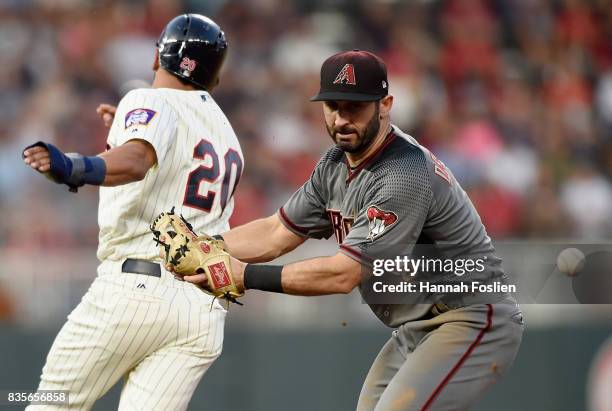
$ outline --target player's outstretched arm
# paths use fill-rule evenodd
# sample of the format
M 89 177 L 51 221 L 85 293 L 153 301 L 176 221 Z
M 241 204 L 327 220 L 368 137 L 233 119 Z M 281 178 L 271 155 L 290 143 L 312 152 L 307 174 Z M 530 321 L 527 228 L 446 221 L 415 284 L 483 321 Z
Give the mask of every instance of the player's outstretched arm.
M 37 171 L 46 175 L 55 182 L 68 185 L 71 191 L 77 191 L 77 188 L 85 184 L 110 186 L 114 186 L 142 180 L 148 171 L 157 161 L 155 151 L 151 145 L 143 140 L 134 139 L 120 146 L 110 150 L 98 156 L 85 156 L 75 153 L 66 154 L 51 144 L 38 142 L 26 148 L 23 152 L 24 163 Z
M 220 276 L 213 276 L 210 272 L 218 262 L 217 258 L 224 260 L 224 275 L 230 274 L 233 281 L 227 280 L 228 284 L 235 286 L 236 295 L 241 295 L 245 289 L 251 289 L 307 296 L 348 293 L 360 283 L 362 276 L 362 267 L 359 262 L 339 252 L 335 256 L 314 258 L 284 266 L 278 265 L 256 265 L 250 263 L 268 261 L 293 249 L 306 239 L 292 232 L 284 226 L 277 215 L 251 222 L 223 234 L 225 241 L 222 251 L 218 246 L 219 242 L 210 237 L 198 237 L 191 231 L 180 234 L 190 228 L 189 223 L 181 217 L 177 218 L 174 212 L 160 214 L 153 222 L 151 228 L 160 247 L 161 255 L 166 261 L 166 268 L 187 281 L 200 286 L 214 293 L 221 287 L 214 280 Z M 174 235 L 164 235 L 170 223 L 173 227 Z M 211 260 L 215 264 L 207 264 Z
M 266 218 L 255 220 L 244 225 L 236 227 L 228 232 L 222 234 L 224 240 L 232 256 L 242 261 L 250 263 L 255 263 L 268 262 L 291 251 L 304 242 L 306 238 L 295 234 L 286 228 L 282 223 L 277 215 L 275 214 Z
M 285 266 L 257 265 L 245 264 L 233 258 L 231 270 L 234 281 L 240 292 L 249 289 L 258 289 L 264 291 L 275 292 L 305 296 L 312 296 L 334 294 L 349 294 L 360 282 L 362 277 L 361 264 L 341 253 L 328 257 L 319 257 L 290 264 Z M 209 285 L 205 274 L 183 276 L 184 280 L 201 286 L 205 288 Z
M 156 153 L 151 144 L 143 140 L 137 139 L 133 139 L 120 146 L 114 148 L 99 155 L 105 162 L 106 166 L 106 176 L 102 185 L 105 186 L 116 186 L 142 180 L 148 171 L 157 161 Z
M 345 255 L 338 252 L 336 255 L 329 257 L 319 257 L 298 262 L 287 265 L 282 268 L 281 275 L 282 292 L 288 294 L 307 296 L 334 294 L 348 294 L 360 283 L 362 276 L 361 264 Z M 248 288 L 256 288 L 251 286 L 254 280 L 247 275 L 246 279 Z

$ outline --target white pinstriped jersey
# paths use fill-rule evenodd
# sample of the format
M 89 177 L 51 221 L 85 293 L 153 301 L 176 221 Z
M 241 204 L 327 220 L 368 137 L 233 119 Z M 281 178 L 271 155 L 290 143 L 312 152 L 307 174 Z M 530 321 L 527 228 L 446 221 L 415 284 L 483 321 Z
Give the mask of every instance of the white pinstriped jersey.
M 121 261 L 127 258 L 156 259 L 158 252 L 149 228 L 152 219 L 163 211 L 168 211 L 173 207 L 193 224 L 195 231 L 214 235 L 229 229 L 228 221 L 233 209 L 233 194 L 243 168 L 243 157 L 238 140 L 227 118 L 208 93 L 204 91 L 187 91 L 171 89 L 137 89 L 128 93 L 120 102 L 107 141 L 109 147 L 114 148 L 134 139 L 146 140 L 154 147 L 157 157 L 157 164 L 150 169 L 143 180 L 116 187 L 101 187 L 98 218 L 100 229 L 97 255 L 100 261 L 108 260 Z

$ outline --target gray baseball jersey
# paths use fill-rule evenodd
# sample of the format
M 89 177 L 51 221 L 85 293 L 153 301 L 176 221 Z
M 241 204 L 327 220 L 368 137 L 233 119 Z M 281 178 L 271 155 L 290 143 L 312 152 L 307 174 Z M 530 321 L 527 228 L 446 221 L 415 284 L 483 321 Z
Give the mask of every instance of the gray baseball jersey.
M 429 244 L 438 257 L 456 258 L 460 256 L 487 261 L 486 270 L 470 272 L 469 279 L 486 285 L 505 278 L 500 259 L 495 256 L 494 248 L 474 207 L 465 192 L 445 165 L 412 137 L 393 126 L 381 147 L 356 167 L 350 168 L 341 149 L 333 147 L 321 158 L 310 178 L 288 201 L 279 211 L 279 216 L 288 229 L 299 235 L 314 238 L 327 238 L 334 234 L 340 246 L 340 252 L 364 264 L 370 263 L 373 256 L 401 248 L 400 254 L 409 255 L 417 244 Z M 373 311 L 387 326 L 396 327 L 408 321 L 419 318 L 431 309 L 432 300 L 417 304 L 369 304 Z M 438 296 L 451 308 L 480 303 L 477 292 Z M 466 281 L 466 276 L 451 275 L 444 277 L 444 281 Z M 363 283 L 360 291 L 364 294 Z M 508 297 L 504 293 L 500 298 Z

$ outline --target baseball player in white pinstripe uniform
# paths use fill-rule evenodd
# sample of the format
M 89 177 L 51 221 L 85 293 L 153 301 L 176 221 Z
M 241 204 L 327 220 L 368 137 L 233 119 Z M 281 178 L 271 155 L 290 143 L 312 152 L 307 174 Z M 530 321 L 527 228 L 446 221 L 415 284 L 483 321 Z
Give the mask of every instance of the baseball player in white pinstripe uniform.
M 233 193 L 242 172 L 243 160 L 239 143 L 226 117 L 208 93 L 217 83 L 227 48 L 223 32 L 212 20 L 200 15 L 189 14 L 176 17 L 166 27 L 159 40 L 154 66 L 155 78 L 151 89 L 134 89 L 122 99 L 117 108 L 103 104 L 98 111 L 110 128 L 107 151 L 97 156 L 64 153 L 51 144 L 39 142 L 25 149 L 24 160 L 29 166 L 75 191 L 84 184 L 100 185 L 99 221 L 98 276 L 57 336 L 43 369 L 39 390 L 68 390 L 69 405 L 30 406 L 36 409 L 88 409 L 122 377 L 126 379 L 119 406 L 119 410 L 185 410 L 200 379 L 221 352 L 226 311 L 217 301 L 192 284 L 177 280 L 160 266 L 156 245 L 151 240 L 149 223 L 160 211 L 174 207 L 192 222 L 197 232 L 218 233 L 229 229 L 228 221 L 233 209 Z

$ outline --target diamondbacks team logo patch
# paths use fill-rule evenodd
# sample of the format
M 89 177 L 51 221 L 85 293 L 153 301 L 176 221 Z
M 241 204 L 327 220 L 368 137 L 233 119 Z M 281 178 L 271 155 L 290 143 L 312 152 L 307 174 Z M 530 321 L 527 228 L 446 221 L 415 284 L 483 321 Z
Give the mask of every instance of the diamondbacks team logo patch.
M 385 211 L 375 206 L 370 206 L 367 210 L 368 226 L 369 230 L 368 239 L 373 240 L 385 232 L 385 230 L 397 222 L 398 218 L 396 214 L 390 211 Z
M 131 111 L 126 114 L 125 119 L 125 130 L 133 126 L 143 125 L 146 126 L 152 120 L 156 113 L 155 111 L 148 109 L 143 108 L 139 108 Z
M 227 286 L 231 284 L 231 282 L 227 268 L 223 262 L 212 264 L 208 266 L 209 271 L 211 275 L 211 278 L 214 284 L 214 288 L 222 288 Z
M 356 85 L 356 79 L 353 64 L 346 63 L 343 67 L 338 74 L 332 84 L 343 84 Z

